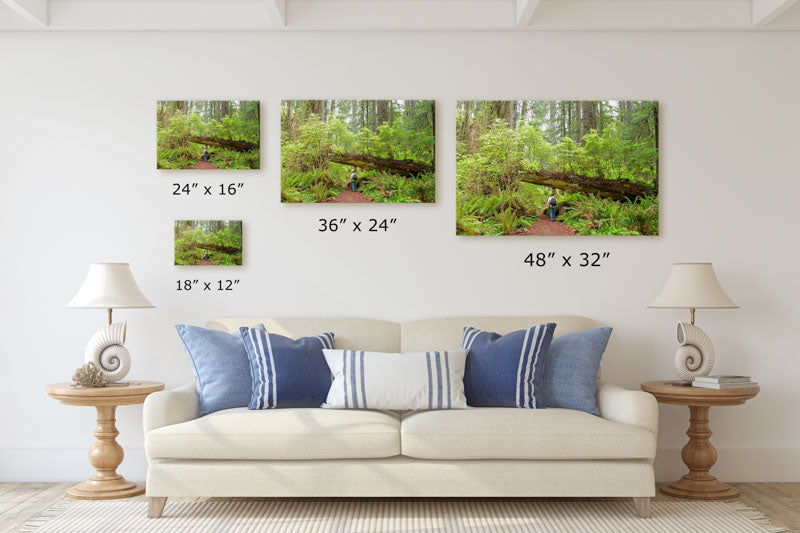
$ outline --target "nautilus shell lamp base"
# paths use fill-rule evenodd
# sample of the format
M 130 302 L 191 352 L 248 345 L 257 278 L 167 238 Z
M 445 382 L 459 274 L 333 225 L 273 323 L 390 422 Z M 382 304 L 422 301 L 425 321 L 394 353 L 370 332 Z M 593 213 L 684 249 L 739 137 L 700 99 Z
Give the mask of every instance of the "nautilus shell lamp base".
M 126 336 L 127 321 L 109 325 L 98 331 L 90 340 L 85 351 L 84 358 L 85 362 L 94 362 L 104 371 L 107 386 L 120 381 L 127 376 L 131 365 L 131 359 L 130 354 L 124 345 Z
M 701 329 L 692 323 L 678 322 L 677 326 L 676 337 L 679 347 L 675 355 L 675 369 L 678 375 L 684 383 L 693 381 L 694 377 L 709 375 L 714 365 L 715 354 L 713 345 L 707 334 Z

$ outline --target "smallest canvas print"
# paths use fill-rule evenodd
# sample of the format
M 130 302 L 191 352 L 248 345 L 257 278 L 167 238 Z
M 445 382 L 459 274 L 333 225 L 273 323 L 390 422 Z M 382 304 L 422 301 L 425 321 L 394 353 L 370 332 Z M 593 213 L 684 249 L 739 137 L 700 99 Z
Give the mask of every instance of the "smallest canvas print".
M 174 265 L 235 266 L 242 266 L 242 220 L 179 220 L 174 223 Z

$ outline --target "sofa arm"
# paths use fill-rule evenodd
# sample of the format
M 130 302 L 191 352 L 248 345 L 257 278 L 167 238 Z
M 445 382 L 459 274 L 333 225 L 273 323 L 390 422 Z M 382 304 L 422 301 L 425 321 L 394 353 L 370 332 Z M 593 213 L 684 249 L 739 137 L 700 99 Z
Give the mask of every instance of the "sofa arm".
M 646 392 L 628 390 L 616 385 L 601 381 L 597 385 L 596 396 L 599 413 L 602 418 L 621 423 L 645 428 L 657 435 L 658 429 L 658 406 L 655 397 Z
M 144 403 L 144 430 L 145 434 L 152 430 L 165 426 L 176 424 L 192 420 L 198 417 L 199 399 L 195 384 L 191 383 L 177 389 L 157 392 L 148 396 Z

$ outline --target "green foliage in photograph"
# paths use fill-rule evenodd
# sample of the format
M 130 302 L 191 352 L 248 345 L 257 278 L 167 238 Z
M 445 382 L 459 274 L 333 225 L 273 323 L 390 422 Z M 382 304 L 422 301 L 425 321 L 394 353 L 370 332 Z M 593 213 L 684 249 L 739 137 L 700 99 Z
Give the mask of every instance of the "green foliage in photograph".
M 281 108 L 281 166 L 282 202 L 298 203 L 341 202 L 358 202 L 423 203 L 435 201 L 434 153 L 435 147 L 434 124 L 434 102 L 424 100 L 306 100 L 302 101 L 284 101 Z M 351 175 L 357 173 L 356 192 L 351 189 Z
M 658 235 L 658 104 L 653 101 L 467 101 L 457 104 L 457 235 Z M 553 193 L 557 201 L 555 221 L 549 219 L 549 199 Z
M 175 265 L 242 265 L 242 222 L 237 220 L 175 220 L 174 235 Z
M 157 109 L 157 169 L 260 169 L 260 107 L 258 101 L 159 101 Z

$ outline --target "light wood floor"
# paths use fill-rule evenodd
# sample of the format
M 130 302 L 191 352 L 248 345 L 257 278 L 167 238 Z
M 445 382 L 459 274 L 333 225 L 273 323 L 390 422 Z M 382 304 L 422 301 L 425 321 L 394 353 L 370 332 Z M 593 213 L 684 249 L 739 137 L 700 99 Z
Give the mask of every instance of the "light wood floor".
M 0 483 L 0 533 L 9 532 L 45 509 L 65 498 L 65 490 L 73 484 L 67 483 Z M 733 483 L 742 491 L 738 501 L 764 512 L 777 525 L 790 528 L 794 532 L 800 532 L 800 483 Z M 664 495 L 659 492 L 654 501 L 684 501 Z M 144 501 L 145 496 L 130 499 Z

